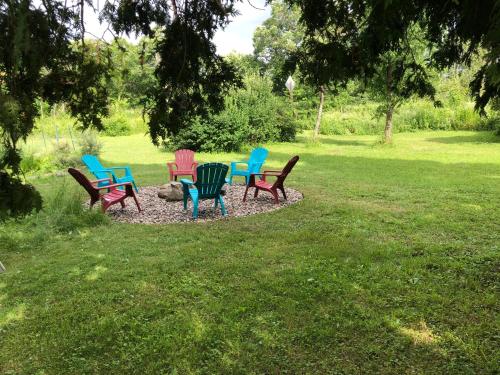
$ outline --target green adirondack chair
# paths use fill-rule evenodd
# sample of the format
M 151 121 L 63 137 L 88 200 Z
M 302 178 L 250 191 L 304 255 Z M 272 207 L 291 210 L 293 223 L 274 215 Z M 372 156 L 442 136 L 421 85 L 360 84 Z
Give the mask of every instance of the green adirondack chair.
M 183 197 L 184 209 L 187 210 L 187 202 L 190 197 L 193 202 L 193 219 L 197 219 L 198 215 L 198 204 L 200 199 L 214 199 L 215 209 L 220 204 L 222 214 L 226 216 L 227 212 L 224 206 L 224 202 L 221 193 L 221 189 L 226 182 L 225 179 L 229 168 L 227 165 L 220 163 L 207 163 L 196 167 L 196 183 L 188 179 L 180 179 L 181 184 L 182 182 L 184 195 Z

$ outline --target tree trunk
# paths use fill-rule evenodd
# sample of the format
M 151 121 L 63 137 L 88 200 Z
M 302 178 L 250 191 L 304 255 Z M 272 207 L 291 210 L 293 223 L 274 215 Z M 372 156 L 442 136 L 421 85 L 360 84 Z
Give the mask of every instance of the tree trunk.
M 312 138 L 317 139 L 318 135 L 319 135 L 321 120 L 323 110 L 324 96 L 324 87 L 322 84 L 319 89 L 320 95 L 320 100 L 316 122 L 314 130 L 314 134 Z
M 389 106 L 386 112 L 386 120 L 384 134 L 384 139 L 385 143 L 391 143 L 392 141 L 392 131 L 393 123 L 392 125 L 393 110 L 392 106 Z
M 392 100 L 392 92 L 393 70 L 392 64 L 393 63 L 389 62 L 387 67 L 386 78 L 386 89 L 387 99 L 386 120 L 384 134 L 384 143 L 392 143 L 392 132 L 393 124 L 392 122 L 394 107 Z

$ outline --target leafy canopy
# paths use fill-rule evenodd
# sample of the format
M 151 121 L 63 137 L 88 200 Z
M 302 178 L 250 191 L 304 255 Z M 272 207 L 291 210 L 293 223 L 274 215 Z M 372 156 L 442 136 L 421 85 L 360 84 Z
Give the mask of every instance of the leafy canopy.
M 83 127 L 94 126 L 98 128 L 102 127 L 101 117 L 107 115 L 107 93 L 105 84 L 108 68 L 105 50 L 97 50 L 91 54 L 84 41 L 84 29 L 79 8 L 56 0 L 46 0 L 40 3 L 28 0 L 10 0 L 0 2 L 0 139 L 3 150 L 0 160 L 0 198 L 4 203 L 0 211 L 21 212 L 29 211 L 33 207 L 40 208 L 41 201 L 35 190 L 22 184 L 19 177 L 21 156 L 18 147 L 18 142 L 27 138 L 34 128 L 34 121 L 38 114 L 38 108 L 35 104 L 36 98 L 45 98 L 50 103 L 67 101 L 72 115 L 80 121 Z
M 142 34 L 155 39 L 153 50 L 158 60 L 155 70 L 156 83 L 148 95 L 146 110 L 149 116 L 150 134 L 154 143 L 158 144 L 159 140 L 174 136 L 183 128 L 189 125 L 191 119 L 198 116 L 206 118 L 212 112 L 218 112 L 224 108 L 224 96 L 232 87 L 241 86 L 242 82 L 234 67 L 215 52 L 216 48 L 212 41 L 215 31 L 229 22 L 228 17 L 235 14 L 234 0 L 219 1 L 203 0 L 198 1 L 162 0 L 145 0 L 138 2 L 122 1 L 117 3 L 113 2 L 106 2 L 102 16 L 109 21 L 116 32 L 129 34 L 133 33 Z
M 253 37 L 254 56 L 262 65 L 265 72 L 269 74 L 273 81 L 275 91 L 282 92 L 289 72 L 286 69 L 288 60 L 294 55 L 301 44 L 304 37 L 304 31 L 302 26 L 299 22 L 300 14 L 298 7 L 288 7 L 282 0 L 272 1 L 271 15 L 262 25 L 256 28 Z
M 431 0 L 326 0 L 322 1 L 308 0 L 286 0 L 289 5 L 299 7 L 301 11 L 301 21 L 305 28 L 306 36 L 299 54 L 301 70 L 307 74 L 310 80 L 320 84 L 326 82 L 345 82 L 355 76 L 373 76 L 386 53 L 397 51 L 407 44 L 408 31 L 416 25 L 420 27 L 432 51 L 427 61 L 421 63 L 415 59 L 413 69 L 416 73 L 412 82 L 414 90 L 420 90 L 431 85 L 424 71 L 429 65 L 440 69 L 459 64 L 469 65 L 474 55 L 481 49 L 486 51 L 483 64 L 471 82 L 470 87 L 476 103 L 476 108 L 483 113 L 488 101 L 500 95 L 500 50 L 498 43 L 500 32 L 500 6 L 497 0 L 472 1 L 460 0 L 442 2 Z

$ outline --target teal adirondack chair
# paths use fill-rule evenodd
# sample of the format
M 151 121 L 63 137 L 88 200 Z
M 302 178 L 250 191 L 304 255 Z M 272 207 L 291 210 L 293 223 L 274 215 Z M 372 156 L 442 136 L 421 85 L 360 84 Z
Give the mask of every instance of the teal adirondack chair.
M 109 179 L 110 175 L 112 177 L 113 183 L 125 183 L 130 182 L 133 186 L 137 193 L 138 190 L 129 166 L 117 167 L 113 167 L 105 168 L 94 155 L 88 155 L 83 155 L 81 159 L 86 166 L 93 175 L 98 179 Z M 119 177 L 115 174 L 115 170 L 124 170 L 125 174 L 121 177 Z M 106 186 L 110 182 L 103 181 L 98 184 L 99 187 Z
M 246 184 L 248 185 L 251 173 L 259 173 L 261 168 L 265 161 L 269 151 L 264 148 L 256 148 L 252 150 L 248 161 L 235 161 L 231 162 L 231 172 L 228 183 L 232 185 L 233 176 L 244 176 Z M 237 164 L 246 164 L 248 168 L 244 169 L 237 169 Z
M 198 215 L 198 204 L 200 199 L 214 199 L 214 205 L 216 209 L 220 202 L 221 213 L 225 216 L 228 214 L 225 208 L 223 199 L 221 195 L 221 189 L 226 182 L 226 176 L 229 169 L 227 165 L 220 163 L 207 163 L 196 167 L 196 183 L 188 179 L 181 179 L 184 194 L 183 198 L 184 208 L 186 211 L 188 198 L 191 198 L 193 202 L 193 219 L 197 219 Z

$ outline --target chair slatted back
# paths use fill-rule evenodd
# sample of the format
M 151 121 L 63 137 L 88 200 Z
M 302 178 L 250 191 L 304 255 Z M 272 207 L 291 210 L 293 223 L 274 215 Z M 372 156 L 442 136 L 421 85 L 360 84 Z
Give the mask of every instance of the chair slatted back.
M 220 163 L 207 163 L 197 167 L 196 171 L 197 175 L 197 179 L 194 185 L 195 185 L 198 190 L 199 196 L 201 198 L 214 198 L 219 195 L 222 187 L 225 183 L 225 179 L 229 168 L 227 165 Z
M 68 168 L 68 172 L 89 194 L 93 201 L 97 201 L 100 197 L 99 190 L 94 187 L 90 181 L 82 172 L 77 169 L 73 168 Z
M 91 173 L 93 173 L 96 178 L 99 179 L 109 178 L 110 176 L 108 173 L 104 172 L 99 172 L 99 170 L 101 170 L 105 169 L 103 166 L 95 156 L 86 154 L 87 155 L 83 155 L 81 159 Z
M 277 178 L 274 184 L 274 186 L 278 186 L 283 184 L 283 182 L 286 178 L 298 161 L 300 157 L 296 155 L 290 159 L 286 165 L 283 169 L 281 173 Z
M 193 165 L 195 152 L 191 150 L 185 149 L 180 149 L 175 152 L 175 162 L 179 170 L 191 170 Z
M 267 149 L 263 148 L 254 148 L 251 153 L 248 161 L 249 165 L 248 170 L 249 173 L 259 173 L 260 169 L 264 163 L 266 159 L 269 152 Z

